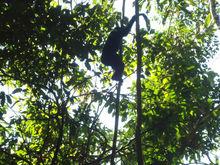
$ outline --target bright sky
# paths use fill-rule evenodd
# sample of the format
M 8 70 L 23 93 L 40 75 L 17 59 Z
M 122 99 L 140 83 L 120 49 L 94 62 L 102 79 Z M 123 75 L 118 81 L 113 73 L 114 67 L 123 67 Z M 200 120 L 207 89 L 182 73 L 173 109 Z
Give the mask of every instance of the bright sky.
M 219 50 L 215 57 L 209 61 L 209 67 L 214 71 L 219 74 L 220 74 L 220 51 Z M 220 31 L 219 29 L 216 33 L 219 39 L 220 42 Z M 220 49 L 220 46 L 219 48 Z

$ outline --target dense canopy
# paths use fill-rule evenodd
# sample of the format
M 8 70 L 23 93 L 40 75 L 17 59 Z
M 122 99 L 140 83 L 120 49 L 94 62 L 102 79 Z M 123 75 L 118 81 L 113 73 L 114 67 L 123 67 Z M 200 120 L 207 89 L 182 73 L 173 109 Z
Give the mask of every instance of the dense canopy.
M 18 164 L 22 165 L 33 164 L 109 164 L 112 151 L 112 142 L 114 130 L 107 128 L 100 118 L 103 112 L 107 112 L 114 117 L 117 99 L 116 95 L 117 85 L 111 78 L 113 73 L 111 68 L 105 66 L 100 62 L 101 50 L 110 31 L 119 24 L 122 13 L 114 8 L 114 1 L 100 0 L 69 1 L 39 0 L 1 0 L 0 5 L 0 159 L 0 164 Z M 142 116 L 141 134 L 143 159 L 145 164 L 160 165 L 183 164 L 187 162 L 202 163 L 205 157 L 207 164 L 217 164 L 220 158 L 212 155 L 220 148 L 220 82 L 219 75 L 208 68 L 207 63 L 219 50 L 218 39 L 216 35 L 219 31 L 218 13 L 220 6 L 213 0 L 165 0 L 161 1 L 139 0 L 140 10 L 148 15 L 150 30 L 144 26 L 140 29 L 142 56 L 141 76 Z M 125 66 L 122 86 L 130 86 L 120 94 L 119 110 L 120 120 L 123 124 L 117 135 L 116 160 L 118 164 L 137 164 L 135 143 L 136 107 L 136 81 L 135 77 L 137 66 L 137 44 L 134 39 L 136 34 L 133 30 L 123 42 L 123 59 Z M 133 10 L 132 6 L 124 10 Z

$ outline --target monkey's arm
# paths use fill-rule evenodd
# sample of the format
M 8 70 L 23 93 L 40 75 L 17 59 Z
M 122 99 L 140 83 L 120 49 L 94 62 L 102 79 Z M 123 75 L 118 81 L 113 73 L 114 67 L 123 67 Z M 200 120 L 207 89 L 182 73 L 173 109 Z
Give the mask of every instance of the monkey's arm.
M 121 33 L 122 37 L 127 36 L 130 31 L 133 24 L 136 20 L 136 15 L 134 15 L 128 23 L 126 27 L 124 27 L 120 28 Z M 148 28 L 149 30 L 148 24 L 149 26 L 149 20 L 147 16 L 143 13 L 141 13 L 137 16 L 140 17 L 138 16 L 143 16 L 145 21 Z
M 126 27 L 122 28 L 121 27 L 121 32 L 122 36 L 127 36 L 130 31 L 133 24 L 136 19 L 136 18 L 135 14 L 128 23 Z

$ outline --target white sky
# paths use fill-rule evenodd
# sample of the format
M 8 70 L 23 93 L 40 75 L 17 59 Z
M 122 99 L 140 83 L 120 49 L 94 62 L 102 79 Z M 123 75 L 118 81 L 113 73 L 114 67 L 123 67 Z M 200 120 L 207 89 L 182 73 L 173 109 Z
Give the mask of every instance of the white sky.
M 217 73 L 220 74 L 220 45 L 219 47 L 219 51 L 218 52 L 213 59 L 210 60 L 209 63 L 208 62 L 210 68 Z M 216 33 L 217 37 L 218 36 L 220 42 L 220 31 L 219 29 Z

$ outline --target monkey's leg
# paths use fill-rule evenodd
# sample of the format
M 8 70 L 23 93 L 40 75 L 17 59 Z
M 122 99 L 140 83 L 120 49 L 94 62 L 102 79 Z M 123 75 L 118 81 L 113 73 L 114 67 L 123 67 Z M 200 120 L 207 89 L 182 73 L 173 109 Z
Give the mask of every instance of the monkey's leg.
M 112 67 L 115 71 L 112 77 L 113 80 L 118 81 L 122 80 L 122 77 L 125 65 L 124 64 L 122 61 L 122 59 L 118 56 L 116 56 L 114 60 L 114 65 L 113 63 Z

